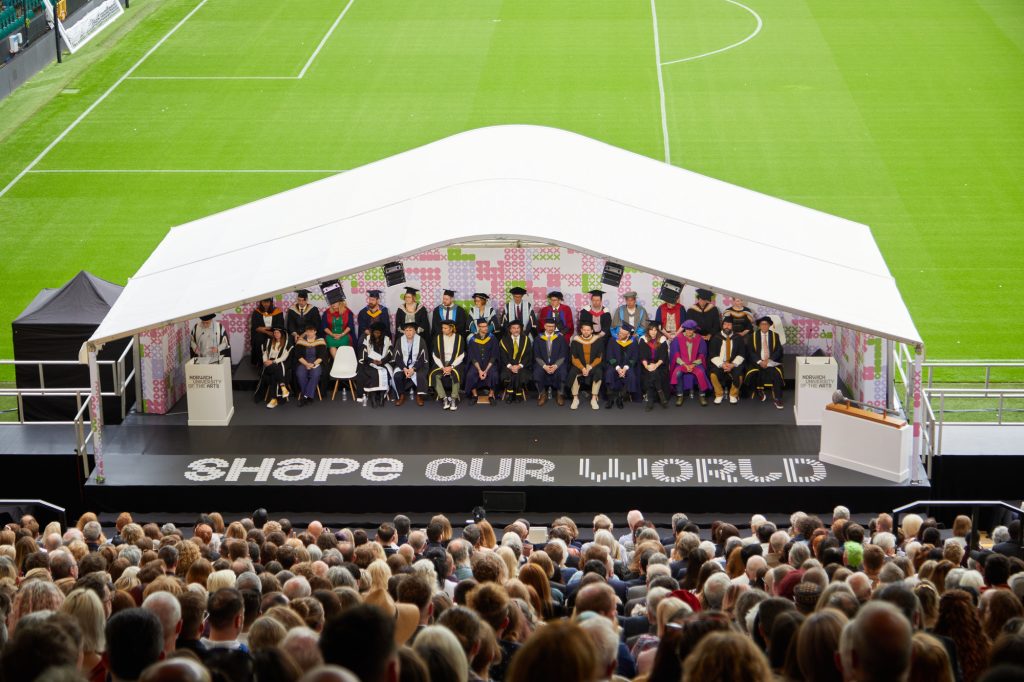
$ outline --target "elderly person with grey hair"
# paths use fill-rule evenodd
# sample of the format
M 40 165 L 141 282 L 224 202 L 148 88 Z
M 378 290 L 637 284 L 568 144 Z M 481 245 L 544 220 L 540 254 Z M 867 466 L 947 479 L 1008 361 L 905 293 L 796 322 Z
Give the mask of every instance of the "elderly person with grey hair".
M 235 587 L 240 590 L 248 589 L 262 594 L 262 582 L 255 572 L 247 571 L 238 575 L 235 583 Z
M 286 581 L 282 587 L 282 591 L 287 598 L 291 601 L 301 598 L 311 596 L 312 591 L 309 581 L 303 576 L 294 576 Z
M 878 532 L 873 538 L 872 543 L 881 548 L 886 556 L 889 557 L 895 556 L 896 550 L 896 539 L 895 535 L 889 532 Z
M 843 520 L 850 521 L 850 510 L 845 506 L 841 505 L 837 505 L 833 511 L 833 523 L 839 520 Z
M 91 551 L 95 551 L 98 547 L 101 541 L 102 533 L 101 525 L 95 521 L 90 521 L 85 524 L 82 529 L 83 538 Z
M 810 551 L 807 545 L 802 543 L 794 543 L 790 549 L 789 554 L 789 559 L 788 563 L 795 568 L 799 568 L 810 558 Z
M 168 592 L 153 592 L 143 601 L 142 608 L 155 614 L 160 622 L 163 634 L 163 652 L 166 657 L 176 650 L 176 641 L 181 632 L 183 625 L 181 607 L 177 597 Z
M 731 584 L 731 580 L 725 572 L 716 572 L 706 579 L 702 593 L 702 597 L 707 609 L 716 610 L 721 610 L 722 605 L 726 592 Z

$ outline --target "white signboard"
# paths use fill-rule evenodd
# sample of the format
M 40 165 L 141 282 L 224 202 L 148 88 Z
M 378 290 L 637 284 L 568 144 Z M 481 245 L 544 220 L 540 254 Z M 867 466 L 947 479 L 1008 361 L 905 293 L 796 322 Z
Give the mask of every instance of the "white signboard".
M 832 396 L 838 385 L 838 364 L 831 356 L 822 357 L 796 357 L 795 396 L 795 416 L 797 425 L 820 425 L 822 421 L 822 413 L 825 406 L 832 401 Z
M 186 365 L 186 379 L 189 426 L 228 426 L 234 413 L 232 392 L 231 365 L 226 359 L 222 362 L 209 362 L 202 359 L 192 359 Z
M 88 12 L 71 26 L 67 28 L 59 19 L 57 22 L 61 37 L 70 52 L 74 53 L 86 44 L 97 34 L 112 23 L 125 12 L 118 0 L 105 0 Z M 52 17 L 53 13 L 52 6 L 48 0 L 43 0 Z

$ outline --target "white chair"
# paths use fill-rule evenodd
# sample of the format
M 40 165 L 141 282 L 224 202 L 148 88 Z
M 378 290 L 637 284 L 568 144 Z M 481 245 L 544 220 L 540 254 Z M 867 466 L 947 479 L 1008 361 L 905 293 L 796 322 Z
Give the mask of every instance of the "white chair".
M 353 380 L 357 373 L 358 364 L 354 348 L 351 346 L 340 346 L 337 349 L 334 361 L 331 368 L 330 377 L 335 380 L 331 399 L 334 400 L 338 390 L 340 381 L 347 380 L 349 389 L 353 400 L 355 400 L 355 389 Z

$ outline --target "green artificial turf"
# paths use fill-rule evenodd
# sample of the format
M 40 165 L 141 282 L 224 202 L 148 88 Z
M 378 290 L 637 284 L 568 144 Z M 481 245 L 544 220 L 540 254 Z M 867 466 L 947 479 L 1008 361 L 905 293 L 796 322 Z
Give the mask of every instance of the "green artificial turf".
M 579 0 L 355 0 L 312 63 L 310 57 L 348 2 L 207 1 L 126 80 L 41 160 L 35 171 L 213 171 L 200 173 L 136 172 L 32 172 L 0 199 L 0 274 L 0 357 L 11 357 L 9 323 L 40 289 L 60 284 L 81 268 L 120 283 L 137 269 L 169 227 L 471 128 L 502 123 L 532 123 L 569 129 L 661 160 L 665 156 L 650 0 Z M 870 225 L 926 341 L 930 358 L 1024 357 L 1015 319 L 1022 307 L 1024 244 L 1020 217 L 1024 211 L 1024 4 L 1017 0 L 861 0 L 743 0 L 764 22 L 759 34 L 738 48 L 662 67 L 672 162 L 692 170 Z M 64 64 L 51 66 L 0 105 L 0 187 L 8 183 L 198 4 L 198 0 L 135 0 L 123 19 Z M 657 0 L 661 61 L 686 59 L 742 41 L 758 25 L 752 13 L 728 0 Z M 770 264 L 723 261 L 722 267 L 756 267 L 771 276 Z M 296 172 L 246 173 L 231 171 L 288 169 Z

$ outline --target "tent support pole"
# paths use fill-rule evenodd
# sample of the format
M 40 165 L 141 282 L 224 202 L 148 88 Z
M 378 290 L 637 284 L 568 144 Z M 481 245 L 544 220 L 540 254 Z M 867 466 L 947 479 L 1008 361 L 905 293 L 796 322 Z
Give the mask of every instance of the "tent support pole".
M 141 364 L 142 356 L 140 344 L 140 337 L 137 333 L 133 338 L 133 361 L 136 411 L 140 413 L 144 412 L 144 406 L 142 388 L 143 389 Z
M 894 383 L 895 373 L 893 365 L 895 361 L 894 356 L 895 342 L 890 339 L 885 339 L 885 364 L 886 386 L 886 407 L 891 410 L 894 409 L 895 395 L 895 388 Z
M 924 345 L 919 343 L 914 345 L 914 360 L 910 374 L 908 391 L 912 391 L 912 419 L 913 439 L 911 465 L 911 484 L 918 484 L 923 483 L 919 469 L 922 459 L 925 455 L 922 429 L 926 421 L 922 401 L 921 380 L 924 357 Z M 926 477 L 930 476 L 931 462 L 928 458 Z
M 96 482 L 100 484 L 105 482 L 103 454 L 103 411 L 101 379 L 99 366 L 97 360 L 97 354 L 101 346 L 89 341 L 87 347 L 90 387 L 89 407 L 96 475 Z

